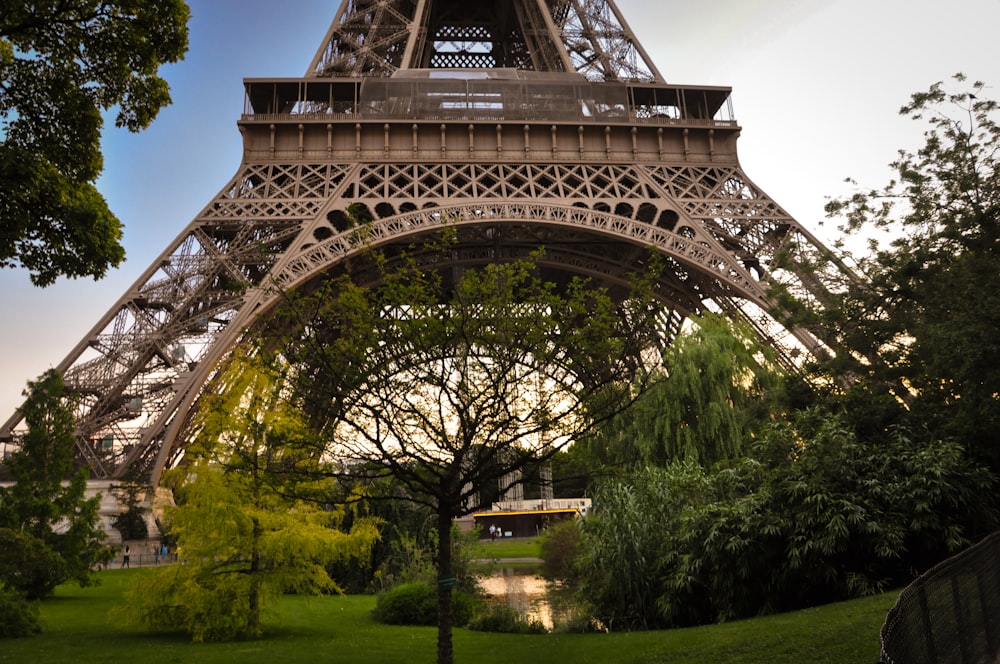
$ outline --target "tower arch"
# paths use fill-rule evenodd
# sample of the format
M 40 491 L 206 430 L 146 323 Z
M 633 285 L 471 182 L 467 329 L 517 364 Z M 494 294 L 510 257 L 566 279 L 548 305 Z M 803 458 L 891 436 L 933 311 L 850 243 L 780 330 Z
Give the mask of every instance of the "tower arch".
M 220 361 L 277 301 L 282 290 L 299 288 L 332 269 L 346 269 L 368 247 L 393 250 L 452 225 L 458 238 L 450 268 L 525 256 L 542 246 L 542 267 L 556 274 L 582 274 L 619 290 L 653 250 L 663 257 L 664 270 L 655 288 L 675 334 L 685 318 L 712 309 L 746 321 L 787 367 L 826 348 L 809 330 L 784 326 L 775 316 L 774 284 L 822 302 L 828 270 L 841 269 L 828 250 L 744 174 L 736 152 L 739 134 L 728 87 L 668 85 L 640 46 L 612 0 L 543 3 L 530 0 L 471 3 L 454 0 L 344 0 L 304 77 L 244 80 L 245 109 L 238 121 L 244 151 L 237 172 L 56 368 L 77 396 L 78 457 L 97 480 L 138 474 L 154 479 L 183 453 L 186 420 Z M 24 424 L 15 412 L 0 429 L 0 437 L 16 438 Z

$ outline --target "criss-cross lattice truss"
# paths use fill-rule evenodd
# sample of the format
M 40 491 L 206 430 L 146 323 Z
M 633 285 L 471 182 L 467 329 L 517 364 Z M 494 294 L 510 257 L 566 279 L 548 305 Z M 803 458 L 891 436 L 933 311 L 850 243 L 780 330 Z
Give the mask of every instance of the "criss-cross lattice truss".
M 348 0 L 343 3 L 310 69 L 310 76 L 389 76 L 402 69 L 483 69 L 510 68 L 539 71 L 576 72 L 593 81 L 662 80 L 651 61 L 639 45 L 612 1 L 602 0 Z
M 483 2 L 447 0 L 345 0 L 307 75 L 300 79 L 246 79 L 246 111 L 239 123 L 244 139 L 244 160 L 232 179 L 57 367 L 78 396 L 78 452 L 96 478 L 118 478 L 133 472 L 155 478 L 182 456 L 188 416 L 219 364 L 278 300 L 280 289 L 301 288 L 331 270 L 351 271 L 358 282 L 366 279 L 362 250 L 373 245 L 391 254 L 451 226 L 459 241 L 443 269 L 477 265 L 545 250 L 541 266 L 553 279 L 581 273 L 623 293 L 630 275 L 647 264 L 651 250 L 660 254 L 665 268 L 656 285 L 669 338 L 689 316 L 713 309 L 746 321 L 790 368 L 802 355 L 823 353 L 824 346 L 806 330 L 782 326 L 774 317 L 770 288 L 779 282 L 801 296 L 822 300 L 833 264 L 821 244 L 744 175 L 735 153 L 739 127 L 732 116 L 728 88 L 674 86 L 666 84 L 643 54 L 611 0 L 516 0 Z M 15 413 L 0 432 L 9 438 L 23 425 Z M 354 227 L 348 209 L 368 223 Z

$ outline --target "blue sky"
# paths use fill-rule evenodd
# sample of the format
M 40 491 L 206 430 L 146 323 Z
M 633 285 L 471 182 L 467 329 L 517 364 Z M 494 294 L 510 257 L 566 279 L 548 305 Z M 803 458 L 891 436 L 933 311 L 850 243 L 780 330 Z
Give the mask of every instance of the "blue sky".
M 1000 98 L 1000 43 L 995 34 L 1000 22 L 1000 0 L 685 0 L 618 0 L 617 5 L 668 83 L 732 86 L 736 117 L 743 129 L 739 145 L 741 162 L 751 179 L 802 223 L 829 241 L 834 235 L 831 223 L 821 227 L 825 197 L 849 192 L 843 180 L 850 175 L 867 187 L 878 187 L 890 177 L 887 167 L 899 148 L 919 146 L 923 127 L 896 114 L 911 94 L 961 71 L 994 87 L 993 98 Z M 164 70 L 174 101 L 147 131 L 137 135 L 108 128 L 104 135 L 105 171 L 98 185 L 125 226 L 126 264 L 101 281 L 62 281 L 47 289 L 33 288 L 22 271 L 0 271 L 0 304 L 6 313 L 0 334 L 0 420 L 6 420 L 20 402 L 25 383 L 61 361 L 149 265 L 217 193 L 240 166 L 241 144 L 236 122 L 242 110 L 242 78 L 303 76 L 338 8 L 337 0 L 258 0 L 191 0 L 190 49 L 185 60 Z

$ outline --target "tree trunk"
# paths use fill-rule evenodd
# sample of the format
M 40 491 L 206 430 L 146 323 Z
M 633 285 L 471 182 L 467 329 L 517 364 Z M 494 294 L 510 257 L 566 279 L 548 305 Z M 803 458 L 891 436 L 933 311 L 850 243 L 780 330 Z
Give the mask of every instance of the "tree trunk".
M 249 604 L 248 627 L 251 634 L 256 636 L 259 632 L 260 626 L 260 606 L 259 595 L 260 555 L 258 547 L 258 542 L 261 535 L 260 521 L 255 517 L 252 521 L 252 546 L 249 573 Z
M 455 582 L 452 570 L 451 531 L 452 520 L 451 516 L 452 512 L 450 505 L 440 504 L 438 508 L 438 549 L 437 564 L 438 582 L 437 586 L 438 600 L 438 664 L 453 664 L 453 644 L 452 633 L 453 625 L 452 602 L 452 592 Z

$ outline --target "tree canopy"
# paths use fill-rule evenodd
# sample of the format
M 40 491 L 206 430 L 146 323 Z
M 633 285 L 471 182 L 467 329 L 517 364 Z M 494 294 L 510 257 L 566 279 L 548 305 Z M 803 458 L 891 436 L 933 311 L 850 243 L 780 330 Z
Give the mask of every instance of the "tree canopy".
M 901 151 L 892 165 L 896 177 L 881 189 L 864 190 L 828 204 L 828 214 L 843 221 L 844 239 L 871 238 L 867 252 L 838 280 L 822 280 L 828 291 L 809 300 L 777 285 L 773 292 L 792 320 L 830 341 L 831 355 L 806 368 L 812 391 L 799 390 L 790 375 L 772 402 L 766 390 L 755 393 L 770 402 L 768 414 L 742 435 L 729 436 L 747 404 L 722 391 L 703 389 L 725 364 L 717 353 L 735 358 L 730 347 L 711 342 L 667 363 L 682 380 L 675 386 L 668 377 L 651 395 L 656 407 L 622 434 L 633 444 L 643 436 L 668 442 L 666 464 L 647 454 L 631 460 L 630 474 L 603 480 L 594 491 L 595 510 L 583 525 L 580 565 L 583 591 L 604 621 L 625 627 L 683 625 L 754 615 L 862 595 L 901 585 L 995 529 L 999 513 L 995 490 L 1000 462 L 1000 317 L 998 254 L 1000 242 L 1000 174 L 995 163 L 1000 140 L 996 103 L 986 97 L 986 86 L 958 75 L 951 86 L 940 82 L 913 96 L 900 112 L 928 125 L 922 148 Z M 683 417 L 692 404 L 717 404 L 726 416 L 702 406 L 698 420 Z M 845 265 L 836 256 L 816 256 L 815 268 Z M 726 453 L 733 442 L 743 443 L 738 454 Z M 682 431 L 679 441 L 663 435 Z M 636 452 L 663 447 L 635 446 Z
M 0 220 L 0 266 L 27 268 L 35 285 L 50 286 L 59 276 L 99 278 L 124 259 L 121 224 L 94 185 L 103 168 L 100 142 L 104 111 L 116 110 L 115 125 L 137 132 L 148 126 L 170 99 L 168 84 L 158 74 L 160 66 L 180 60 L 186 51 L 188 8 L 183 0 L 48 0 L 44 2 L 8 2 L 0 12 Z
M 75 424 L 72 411 L 64 400 L 65 390 L 61 374 L 50 369 L 39 380 L 30 383 L 22 409 L 28 432 L 20 440 L 20 448 L 4 463 L 14 483 L 8 487 L 0 487 L 0 538 L 5 540 L 0 549 L 0 581 L 31 599 L 49 596 L 56 586 L 70 580 L 86 585 L 93 583 L 96 564 L 110 560 L 110 550 L 104 545 L 105 533 L 99 524 L 99 498 L 85 499 L 86 471 L 74 472 Z
M 1000 470 L 1000 435 L 993 424 L 1000 420 L 1000 272 L 996 269 L 1000 246 L 1000 174 L 996 159 L 1000 144 L 996 102 L 987 97 L 986 85 L 955 75 L 953 92 L 942 81 L 913 96 L 900 113 L 927 124 L 922 147 L 913 152 L 903 150 L 891 165 L 896 177 L 881 189 L 865 190 L 828 204 L 827 213 L 842 220 L 845 236 L 872 236 L 868 254 L 858 259 L 861 275 L 820 318 L 854 352 L 842 352 L 824 368 L 831 375 L 846 376 L 872 395 L 888 392 L 907 404 L 911 415 L 939 435 L 956 438 L 995 470 Z
M 878 592 L 902 585 L 937 562 L 969 545 L 997 527 L 997 509 L 981 497 L 995 492 L 996 477 L 971 461 L 955 442 L 927 439 L 897 427 L 884 440 L 860 441 L 845 418 L 820 409 L 807 409 L 763 429 L 744 456 L 707 468 L 691 461 L 677 461 L 665 467 L 647 466 L 624 477 L 605 480 L 594 493 L 595 510 L 584 522 L 579 564 L 582 591 L 600 619 L 614 629 L 684 626 L 786 611 Z
M 261 635 L 261 617 L 275 597 L 284 592 L 311 594 L 341 591 L 326 569 L 336 563 L 364 564 L 379 532 L 371 519 L 355 518 L 348 531 L 343 528 L 345 508 L 296 499 L 296 493 L 312 496 L 333 494 L 317 486 L 303 487 L 310 474 L 290 472 L 310 460 L 297 454 L 303 438 L 309 435 L 298 413 L 276 398 L 281 386 L 267 370 L 243 355 L 232 360 L 224 377 L 226 389 L 207 399 L 198 416 L 199 437 L 190 451 L 193 461 L 167 474 L 178 504 L 166 514 L 170 536 L 176 539 L 178 556 L 184 563 L 163 568 L 139 580 L 129 591 L 128 604 L 122 611 L 128 621 L 151 627 L 183 629 L 196 641 L 227 640 Z
M 607 464 L 630 466 L 648 464 L 663 466 L 673 461 L 686 459 L 706 465 L 740 456 L 756 431 L 769 419 L 782 378 L 766 349 L 760 346 L 751 332 L 720 315 L 710 313 L 693 319 L 691 327 L 676 337 L 663 356 L 662 376 L 625 412 L 620 415 L 614 426 L 605 427 L 596 440 L 587 440 L 587 447 Z
M 653 341 L 655 313 L 647 307 L 620 305 L 601 289 L 579 278 L 560 284 L 540 279 L 534 260 L 521 260 L 466 269 L 453 283 L 411 261 L 370 288 L 356 285 L 348 276 L 333 278 L 309 294 L 290 296 L 263 346 L 280 349 L 274 362 L 287 365 L 293 402 L 309 416 L 322 444 L 316 456 L 335 461 L 332 472 L 373 489 L 392 487 L 391 499 L 406 499 L 429 506 L 437 516 L 439 593 L 439 662 L 451 662 L 451 519 L 479 507 L 479 490 L 526 466 L 543 461 L 626 406 L 633 399 L 641 349 Z M 376 481 L 391 476 L 393 483 Z

